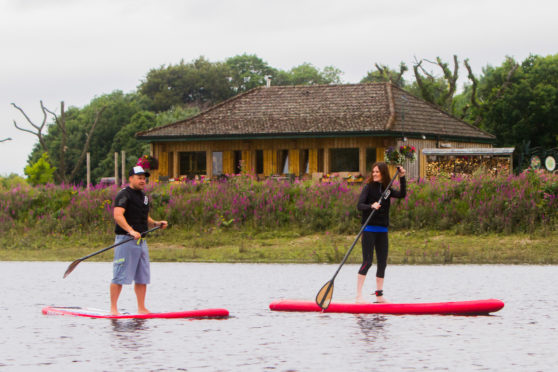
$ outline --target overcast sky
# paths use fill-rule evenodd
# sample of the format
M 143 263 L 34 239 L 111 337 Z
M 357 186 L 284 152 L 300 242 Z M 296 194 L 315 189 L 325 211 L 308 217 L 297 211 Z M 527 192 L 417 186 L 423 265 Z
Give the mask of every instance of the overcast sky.
M 308 62 L 319 68 L 332 65 L 343 71 L 343 83 L 357 83 L 377 62 L 396 68 L 402 60 L 411 66 L 415 58 L 435 59 L 437 55 L 449 62 L 455 53 L 462 60 L 467 57 L 478 75 L 486 65 L 498 66 L 510 55 L 520 62 L 530 54 L 546 55 L 558 53 L 558 1 L 476 0 L 459 1 L 445 0 L 203 0 L 87 0 L 0 0 L 0 140 L 11 136 L 11 141 L 0 143 L 0 175 L 21 174 L 37 137 L 14 129 L 13 120 L 24 126 L 27 121 L 9 104 L 13 102 L 25 109 L 36 123 L 42 122 L 39 100 L 58 113 L 61 99 L 68 106 L 84 107 L 94 97 L 117 90 L 133 92 L 149 70 L 164 65 L 190 61 L 202 55 L 214 63 L 242 53 L 255 54 L 273 67 L 287 69 Z

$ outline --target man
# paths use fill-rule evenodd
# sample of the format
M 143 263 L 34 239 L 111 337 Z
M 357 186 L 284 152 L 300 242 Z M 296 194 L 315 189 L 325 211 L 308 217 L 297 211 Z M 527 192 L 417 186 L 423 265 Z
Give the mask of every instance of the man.
M 146 179 L 150 174 L 140 166 L 136 166 L 129 170 L 129 185 L 117 193 L 115 198 L 114 209 L 115 231 L 116 235 L 115 244 L 132 237 L 135 239 L 116 247 L 113 265 L 113 277 L 110 287 L 111 311 L 112 315 L 119 315 L 117 303 L 123 284 L 130 284 L 135 281 L 134 289 L 137 296 L 138 314 L 146 314 L 150 312 L 145 306 L 146 288 L 150 281 L 150 270 L 148 248 L 146 242 L 140 235 L 150 227 L 161 226 L 164 230 L 168 224 L 166 220 L 156 221 L 149 216 L 149 200 L 143 191 L 146 184 Z

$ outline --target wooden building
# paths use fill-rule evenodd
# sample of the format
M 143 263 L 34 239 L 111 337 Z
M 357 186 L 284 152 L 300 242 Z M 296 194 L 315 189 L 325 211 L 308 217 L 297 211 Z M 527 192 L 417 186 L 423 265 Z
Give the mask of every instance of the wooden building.
M 176 178 L 181 176 L 235 174 L 242 172 L 255 173 L 262 177 L 285 174 L 308 177 L 326 173 L 369 174 L 372 162 L 383 160 L 386 147 L 408 144 L 416 147 L 419 161 L 405 165 L 411 178 L 421 177 L 424 160 L 421 148 L 445 148 L 492 147 L 495 137 L 388 83 L 366 84 L 259 87 L 229 99 L 191 118 L 138 133 L 137 138 L 151 142 L 151 155 L 159 160 L 159 168 L 153 176 Z

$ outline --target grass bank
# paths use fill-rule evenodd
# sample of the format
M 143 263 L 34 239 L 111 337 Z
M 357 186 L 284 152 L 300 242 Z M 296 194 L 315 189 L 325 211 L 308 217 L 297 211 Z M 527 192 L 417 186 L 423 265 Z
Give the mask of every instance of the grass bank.
M 172 228 L 165 231 L 154 233 L 149 240 L 151 261 L 184 262 L 244 262 L 267 263 L 339 263 L 354 240 L 355 235 L 339 234 L 329 232 L 304 234 L 294 230 L 281 230 L 262 232 L 214 228 L 199 230 Z M 528 234 L 505 234 L 461 235 L 446 231 L 409 230 L 390 232 L 389 264 L 558 264 L 558 231 Z M 70 236 L 51 234 L 40 239 L 34 234 L 23 234 L 16 248 L 0 248 L 0 261 L 71 261 L 112 244 L 112 235 L 74 234 Z M 361 259 L 360 241 L 349 258 L 348 263 L 359 263 Z M 112 252 L 107 252 L 89 259 L 93 261 L 112 261 Z

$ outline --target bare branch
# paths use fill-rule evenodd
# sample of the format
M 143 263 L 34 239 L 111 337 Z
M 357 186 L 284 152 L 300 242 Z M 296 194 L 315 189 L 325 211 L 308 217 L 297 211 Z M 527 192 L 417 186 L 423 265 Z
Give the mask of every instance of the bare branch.
M 419 71 L 419 68 L 423 69 L 421 65 L 423 61 L 421 60 L 413 65 L 413 69 L 416 81 L 419 88 L 421 92 L 422 97 L 426 100 L 433 103 L 433 98 L 428 91 L 424 83 L 423 77 L 421 75 Z
M 497 98 L 500 98 L 501 96 L 507 88 L 511 85 L 511 81 L 512 77 L 515 72 L 519 67 L 518 63 L 514 63 L 512 67 L 508 73 L 505 81 L 502 85 L 498 91 L 496 95 Z
M 468 59 L 464 59 L 464 64 L 468 72 L 468 77 L 471 81 L 472 82 L 471 103 L 474 107 L 479 108 L 479 104 L 477 100 L 477 95 L 478 81 L 476 77 L 474 75 Z
M 13 107 L 17 109 L 26 119 L 29 123 L 32 126 L 40 132 L 44 126 L 46 122 L 46 115 L 44 111 L 43 109 L 44 116 L 42 125 L 40 126 L 35 125 L 33 122 L 27 115 L 22 108 L 21 108 L 14 103 L 11 103 Z M 42 100 L 41 102 L 41 107 L 43 107 Z
M 108 107 L 104 106 L 97 112 L 96 117 L 92 126 L 88 133 L 86 133 L 87 139 L 82 152 L 69 178 L 70 180 L 74 179 L 74 178 L 81 166 L 84 160 L 86 154 L 90 145 L 90 142 L 92 138 L 93 133 L 103 112 L 106 108 Z
M 449 88 L 443 100 L 445 108 L 448 109 L 450 108 L 452 103 L 454 94 L 455 94 L 458 76 L 458 66 L 459 66 L 458 62 L 457 55 L 453 55 L 454 63 L 454 68 L 453 73 L 449 70 L 448 64 L 443 62 L 440 57 L 437 57 L 437 62 L 438 66 L 442 69 L 444 77 L 448 83 Z
M 13 120 L 14 126 L 19 130 L 30 133 L 38 137 L 40 143 L 43 150 L 48 153 L 47 147 L 43 137 L 42 132 L 47 120 L 47 115 L 42 101 L 40 101 L 41 106 L 43 113 L 43 120 L 40 126 L 36 125 L 28 116 L 23 109 L 18 106 L 14 103 L 11 105 L 18 110 L 26 119 L 30 125 L 36 129 L 36 132 L 18 126 L 15 120 Z

